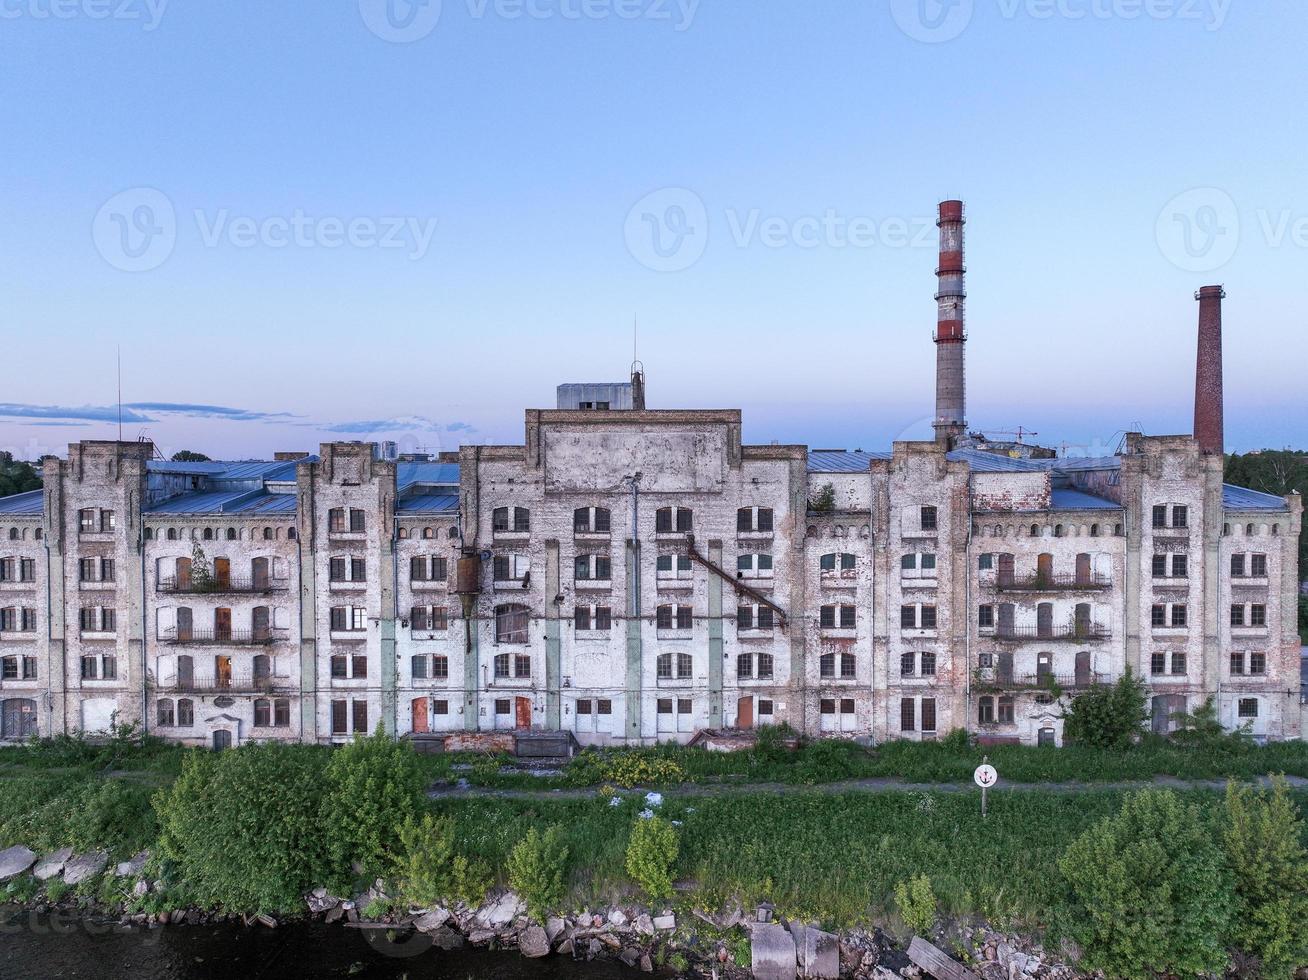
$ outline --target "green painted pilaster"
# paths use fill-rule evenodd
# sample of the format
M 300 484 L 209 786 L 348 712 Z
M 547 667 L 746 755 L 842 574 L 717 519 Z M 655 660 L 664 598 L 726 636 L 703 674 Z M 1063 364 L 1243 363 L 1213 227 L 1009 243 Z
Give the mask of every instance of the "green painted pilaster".
M 558 540 L 546 541 L 546 563 L 545 574 L 547 603 L 546 626 L 546 687 L 545 728 L 555 731 L 561 729 L 561 604 L 553 601 L 554 596 L 560 595 L 560 549 Z
M 719 575 L 709 575 L 708 584 L 708 728 L 720 728 L 723 724 L 723 655 L 724 636 L 723 613 L 723 582 Z M 708 559 L 714 564 L 721 568 L 723 547 L 721 540 L 709 540 Z
M 476 616 L 476 597 L 464 597 L 463 601 L 467 604 L 464 611 L 465 641 L 464 676 L 464 730 L 477 732 L 480 728 L 479 707 L 479 681 L 480 675 L 479 652 L 479 622 Z

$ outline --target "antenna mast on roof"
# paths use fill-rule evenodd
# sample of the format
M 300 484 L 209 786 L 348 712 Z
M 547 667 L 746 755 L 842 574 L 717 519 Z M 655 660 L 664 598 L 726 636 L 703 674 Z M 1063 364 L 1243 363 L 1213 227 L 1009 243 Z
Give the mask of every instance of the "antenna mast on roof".
M 117 380 L 117 440 L 120 444 L 122 440 L 122 399 L 121 376 L 121 346 L 119 345 L 116 350 Z
M 632 393 L 632 409 L 638 411 L 645 411 L 645 378 L 643 365 L 638 358 L 637 344 L 638 340 L 638 322 L 637 315 L 633 313 L 633 359 L 630 373 Z

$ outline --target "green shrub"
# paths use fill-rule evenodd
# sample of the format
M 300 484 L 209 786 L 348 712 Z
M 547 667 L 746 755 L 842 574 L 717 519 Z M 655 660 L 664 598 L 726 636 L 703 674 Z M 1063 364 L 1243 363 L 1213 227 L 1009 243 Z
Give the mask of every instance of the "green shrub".
M 793 748 L 787 741 L 796 738 L 796 732 L 787 724 L 783 723 L 778 725 L 770 724 L 759 726 L 753 751 L 758 758 L 764 762 L 773 763 L 784 761 L 793 754 Z
M 1308 853 L 1302 844 L 1303 828 L 1297 809 L 1287 794 L 1284 778 L 1277 778 L 1270 794 L 1229 783 L 1223 813 L 1222 837 L 1229 872 L 1233 881 L 1235 905 L 1228 936 L 1231 946 L 1260 959 L 1265 977 L 1289 977 L 1296 967 L 1308 962 Z
M 509 885 L 526 901 L 529 914 L 541 920 L 547 912 L 558 907 L 565 895 L 565 873 L 569 849 L 564 843 L 562 828 L 553 824 L 543 834 L 534 826 L 514 847 L 508 858 Z
M 1240 747 L 1252 744 L 1247 727 L 1230 732 L 1221 723 L 1214 700 L 1211 696 L 1192 712 L 1181 711 L 1171 716 L 1178 728 L 1171 734 L 1171 740 L 1178 745 L 1198 750 L 1225 747 Z
M 369 876 L 389 873 L 394 868 L 399 852 L 399 832 L 406 822 L 418 814 L 423 804 L 426 780 L 421 763 L 411 745 L 388 736 L 380 726 L 373 735 L 357 739 L 334 752 L 328 767 L 328 789 L 323 816 L 323 824 L 332 828 L 331 854 L 337 868 L 342 872 L 357 860 Z
M 896 884 L 894 891 L 895 905 L 905 924 L 914 934 L 928 936 L 935 925 L 937 912 L 937 901 L 929 877 L 924 874 L 917 874 L 907 881 L 901 881 Z
M 153 844 L 158 832 L 158 824 L 150 804 L 151 791 L 148 787 L 118 779 L 108 779 L 87 785 L 67 814 L 63 843 L 79 851 L 104 848 L 113 857 L 126 857 Z
M 1098 686 L 1075 697 L 1063 715 L 1065 740 L 1072 745 L 1109 749 L 1120 749 L 1130 746 L 1140 734 L 1148 713 L 1145 706 L 1147 698 L 1144 682 L 1128 669 L 1125 674 L 1112 686 Z
M 1184 976 L 1221 972 L 1228 961 L 1222 941 L 1230 917 L 1231 894 L 1222 856 L 1198 808 L 1184 803 L 1171 791 L 1146 790 L 1127 797 L 1119 813 L 1105 818 L 1072 842 L 1058 864 L 1067 887 L 1064 929 L 1084 950 L 1083 967 L 1115 977 L 1149 979 L 1160 973 Z
M 402 860 L 400 875 L 404 896 L 416 906 L 429 907 L 456 898 L 470 905 L 481 903 L 494 880 L 489 868 L 484 862 L 470 860 L 456 851 L 453 823 L 449 818 L 437 818 L 430 814 L 424 814 L 421 820 L 409 819 L 401 830 Z
M 177 875 L 198 905 L 235 911 L 274 912 L 299 908 L 304 892 L 328 880 L 328 850 L 323 813 L 326 762 L 324 751 L 314 747 L 257 743 L 220 753 L 193 752 L 184 758 L 181 774 L 171 788 L 158 792 L 153 803 L 161 826 L 160 850 L 164 858 L 175 863 Z
M 656 816 L 651 818 L 637 820 L 632 830 L 625 857 L 625 867 L 628 874 L 641 888 L 652 901 L 664 900 L 672 895 L 672 869 L 679 853 L 679 842 L 675 828 L 665 819 Z

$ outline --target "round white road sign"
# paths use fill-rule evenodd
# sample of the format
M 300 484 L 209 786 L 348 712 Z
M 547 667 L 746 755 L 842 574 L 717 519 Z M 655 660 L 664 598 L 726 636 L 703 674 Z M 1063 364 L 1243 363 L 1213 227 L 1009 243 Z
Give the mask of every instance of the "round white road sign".
M 982 765 L 977 767 L 974 773 L 974 780 L 979 787 L 986 788 L 992 787 L 997 783 L 998 775 L 994 767 L 989 765 Z

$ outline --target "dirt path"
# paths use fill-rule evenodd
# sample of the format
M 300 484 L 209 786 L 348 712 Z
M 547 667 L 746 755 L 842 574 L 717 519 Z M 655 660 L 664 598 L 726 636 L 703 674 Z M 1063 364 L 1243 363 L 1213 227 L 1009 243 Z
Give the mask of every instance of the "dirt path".
M 819 792 L 833 794 L 852 792 L 882 793 L 887 792 L 978 792 L 977 787 L 971 782 L 922 783 L 884 777 L 807 785 L 772 783 L 751 783 L 679 784 L 667 786 L 637 787 L 622 792 L 644 792 L 651 789 L 669 797 L 703 797 L 707 796 L 799 792 Z M 1075 781 L 1024 783 L 1003 782 L 1002 775 L 999 784 L 990 790 L 995 793 L 1033 791 L 1069 793 L 1104 790 L 1136 790 L 1149 787 L 1225 791 L 1226 779 L 1190 780 L 1167 776 L 1158 776 L 1151 780 L 1100 782 L 1081 782 Z M 555 798 L 564 799 L 580 799 L 594 796 L 599 787 L 580 788 L 502 789 L 437 785 L 428 789 L 428 796 L 435 799 L 486 798 L 525 799 Z M 1293 789 L 1308 789 L 1308 777 L 1286 776 L 1287 785 Z M 1271 777 L 1261 776 L 1245 781 L 1264 787 L 1270 785 Z

